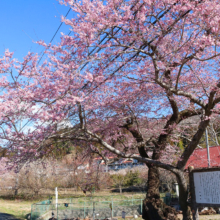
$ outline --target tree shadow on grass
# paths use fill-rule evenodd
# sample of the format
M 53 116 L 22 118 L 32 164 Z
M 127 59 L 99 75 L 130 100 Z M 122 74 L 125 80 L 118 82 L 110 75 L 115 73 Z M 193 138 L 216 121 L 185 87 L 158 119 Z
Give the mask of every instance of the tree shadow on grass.
M 0 220 L 21 220 L 19 219 L 14 216 L 9 214 L 3 213 L 0 212 Z

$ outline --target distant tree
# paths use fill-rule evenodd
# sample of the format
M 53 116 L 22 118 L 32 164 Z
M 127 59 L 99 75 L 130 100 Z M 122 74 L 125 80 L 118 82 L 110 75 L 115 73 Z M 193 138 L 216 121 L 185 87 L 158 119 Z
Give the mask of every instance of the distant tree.
M 18 175 L 18 185 L 19 189 L 24 190 L 25 190 L 25 192 L 29 191 L 29 193 L 33 193 L 35 195 L 33 196 L 38 196 L 40 191 L 44 189 L 53 189 L 56 185 L 56 176 L 54 172 L 53 174 L 53 168 L 54 164 L 53 163 L 48 161 L 46 162 L 41 162 L 37 161 L 39 162 L 32 162 L 32 163 L 25 166 L 21 169 Z
M 113 174 L 111 174 L 112 184 L 113 182 L 113 187 L 119 188 L 120 193 L 122 193 L 122 188 L 125 187 L 137 186 L 141 186 L 146 184 L 146 178 L 142 176 L 138 170 L 135 170 L 125 169 L 121 171 L 123 172 L 117 172 Z
M 120 195 L 122 192 L 122 187 L 124 187 L 126 185 L 127 179 L 126 175 L 120 174 L 114 174 L 112 175 L 111 176 L 111 177 L 113 184 L 114 187 L 119 188 Z
M 142 184 L 144 180 L 140 178 L 140 174 L 138 170 L 134 170 L 133 172 L 133 170 L 129 170 L 126 174 L 126 186 L 135 186 L 140 185 Z

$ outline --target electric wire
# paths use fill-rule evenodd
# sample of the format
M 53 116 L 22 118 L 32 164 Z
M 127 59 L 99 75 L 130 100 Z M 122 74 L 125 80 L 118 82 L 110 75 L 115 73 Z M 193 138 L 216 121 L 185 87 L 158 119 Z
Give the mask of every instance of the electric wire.
M 59 26 L 53 36 L 49 43 L 50 44 L 51 44 L 57 34 L 59 30 L 63 24 L 63 22 L 61 22 Z M 39 64 L 43 57 L 45 53 L 45 49 L 39 60 L 37 64 Z M 66 18 L 71 10 L 71 9 L 70 7 L 67 13 L 66 12 L 65 18 Z M 68 34 L 69 35 L 71 32 Z

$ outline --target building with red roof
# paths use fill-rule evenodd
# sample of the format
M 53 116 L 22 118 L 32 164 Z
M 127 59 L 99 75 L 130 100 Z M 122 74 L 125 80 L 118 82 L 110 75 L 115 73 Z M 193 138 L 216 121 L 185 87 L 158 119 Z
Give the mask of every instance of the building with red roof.
M 195 168 L 203 168 L 208 167 L 208 161 L 207 152 L 207 148 L 204 148 L 200 149 L 196 149 L 190 157 L 185 167 L 186 170 L 189 166 L 193 166 Z M 212 146 L 214 147 L 209 147 L 210 161 L 210 166 L 213 167 L 220 166 L 220 146 Z

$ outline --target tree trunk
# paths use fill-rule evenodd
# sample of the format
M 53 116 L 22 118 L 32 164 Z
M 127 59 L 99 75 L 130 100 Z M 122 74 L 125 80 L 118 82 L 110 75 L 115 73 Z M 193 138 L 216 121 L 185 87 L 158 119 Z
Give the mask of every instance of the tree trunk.
M 184 174 L 182 171 L 181 173 L 178 173 L 180 174 L 176 176 L 177 178 L 178 183 L 179 187 L 179 201 L 180 207 L 182 211 L 183 216 L 183 220 L 189 220 L 193 219 L 191 217 L 191 210 L 187 201 L 188 198 L 187 183 L 185 179 Z
M 123 186 L 119 185 L 120 194 L 122 194 L 122 187 Z
M 18 189 L 16 188 L 14 192 L 14 196 L 17 196 L 18 194 Z
M 159 176 L 159 168 L 151 165 L 148 165 L 149 170 L 148 171 L 148 185 L 147 194 L 146 198 L 143 203 L 143 209 L 142 218 L 146 220 L 177 220 L 177 213 L 175 209 L 166 205 L 160 197 L 159 188 L 160 183 Z
M 17 196 L 18 194 L 18 174 L 16 174 L 15 187 L 14 196 Z

